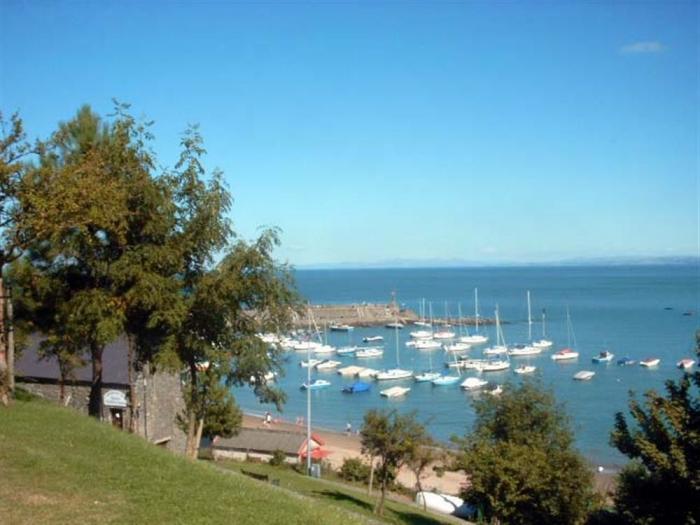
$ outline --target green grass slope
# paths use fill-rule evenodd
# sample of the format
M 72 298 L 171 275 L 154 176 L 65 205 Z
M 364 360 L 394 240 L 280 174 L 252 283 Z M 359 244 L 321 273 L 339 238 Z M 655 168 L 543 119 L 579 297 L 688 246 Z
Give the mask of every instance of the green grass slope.
M 311 500 L 235 474 L 230 474 L 204 462 L 192 463 L 149 444 L 137 437 L 118 431 L 72 411 L 41 402 L 17 402 L 8 409 L 0 409 L 0 522 L 9 524 L 40 523 L 157 523 L 295 524 L 367 523 L 366 518 L 329 503 Z

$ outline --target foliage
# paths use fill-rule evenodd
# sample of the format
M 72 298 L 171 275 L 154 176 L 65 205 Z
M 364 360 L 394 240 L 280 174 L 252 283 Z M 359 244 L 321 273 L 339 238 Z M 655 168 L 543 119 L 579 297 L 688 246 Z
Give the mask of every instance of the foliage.
M 286 464 L 286 455 L 284 451 L 279 449 L 273 450 L 272 456 L 269 462 L 270 465 L 275 466 L 281 466 Z
M 382 515 L 387 488 L 400 468 L 415 457 L 419 449 L 429 443 L 429 437 L 423 425 L 417 421 L 415 413 L 403 415 L 394 410 L 388 412 L 372 409 L 365 414 L 362 427 L 360 431 L 362 446 L 362 452 L 368 454 L 373 459 L 378 457 L 378 466 L 376 470 L 376 477 L 380 485 L 381 493 L 375 509 L 376 514 Z
M 370 474 L 370 467 L 359 458 L 344 458 L 339 474 L 341 478 L 347 481 L 351 481 L 364 483 L 368 482 Z
M 506 524 L 572 524 L 583 523 L 595 504 L 591 475 L 581 457 L 572 447 L 573 438 L 564 409 L 556 404 L 553 394 L 545 390 L 539 382 L 529 380 L 518 386 L 508 385 L 501 396 L 484 396 L 474 401 L 476 419 L 473 433 L 461 439 L 454 438 L 462 450 L 455 465 L 467 473 L 470 485 L 463 492 L 464 499 L 481 510 L 486 519 L 499 521 Z
M 700 371 L 692 374 L 687 373 L 678 381 L 666 381 L 666 396 L 661 395 L 653 391 L 645 392 L 643 404 L 630 393 L 630 414 L 637 425 L 631 429 L 623 413 L 616 414 L 615 426 L 611 436 L 611 443 L 634 461 L 620 473 L 615 500 L 619 522 L 634 524 L 648 524 L 665 523 L 700 524 L 700 426 Z

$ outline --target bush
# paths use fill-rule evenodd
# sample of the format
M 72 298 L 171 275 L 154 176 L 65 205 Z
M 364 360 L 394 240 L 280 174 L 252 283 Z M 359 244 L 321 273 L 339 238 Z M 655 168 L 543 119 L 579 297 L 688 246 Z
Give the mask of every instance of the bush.
M 346 458 L 343 463 L 339 473 L 341 478 L 347 481 L 358 481 L 366 484 L 369 480 L 370 472 L 370 467 L 364 463 L 361 459 L 355 458 Z
M 270 465 L 275 466 L 280 466 L 286 464 L 286 455 L 284 451 L 278 449 L 273 452 L 272 457 L 269 462 Z

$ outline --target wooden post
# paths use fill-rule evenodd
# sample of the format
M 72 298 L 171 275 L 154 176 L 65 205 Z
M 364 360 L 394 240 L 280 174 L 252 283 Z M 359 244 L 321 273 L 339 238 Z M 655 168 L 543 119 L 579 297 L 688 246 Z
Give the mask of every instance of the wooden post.
M 7 299 L 6 307 L 7 313 L 7 349 L 6 347 L 7 362 L 8 384 L 10 395 L 13 395 L 15 388 L 15 350 L 14 327 L 13 321 L 14 317 L 13 312 L 13 306 L 11 288 L 10 288 Z

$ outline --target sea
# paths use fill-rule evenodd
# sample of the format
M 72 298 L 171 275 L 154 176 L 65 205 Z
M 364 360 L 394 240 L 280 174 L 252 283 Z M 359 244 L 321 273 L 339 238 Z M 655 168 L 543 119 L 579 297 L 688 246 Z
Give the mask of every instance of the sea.
M 639 396 L 648 390 L 663 391 L 665 381 L 682 377 L 676 364 L 681 358 L 694 357 L 695 333 L 700 327 L 700 269 L 697 264 L 695 265 L 593 266 L 458 268 L 298 270 L 295 277 L 300 293 L 313 304 L 389 303 L 394 293 L 401 306 L 419 312 L 423 304 L 432 305 L 434 318 L 455 317 L 460 307 L 465 316 L 474 314 L 474 288 L 478 288 L 480 316 L 493 318 L 498 306 L 506 343 L 511 344 L 528 341 L 527 290 L 531 293 L 533 339 L 540 339 L 544 331 L 555 346 L 536 357 L 511 358 L 514 363 L 534 364 L 543 383 L 552 390 L 570 418 L 579 451 L 593 464 L 616 468 L 627 460 L 608 443 L 616 412 L 628 413 L 630 391 Z M 325 378 L 333 384 L 328 388 L 311 392 L 312 425 L 342 431 L 349 422 L 354 430 L 360 428 L 365 412 L 370 408 L 396 409 L 403 413 L 414 411 L 435 438 L 449 446 L 451 436 L 465 436 L 474 424 L 473 398 L 484 394 L 464 392 L 457 386 L 441 387 L 406 380 L 372 383 L 371 392 L 349 395 L 340 391 L 354 379 L 340 377 L 335 371 L 313 372 L 311 378 Z M 346 365 L 354 364 L 380 369 L 399 366 L 416 371 L 445 370 L 446 355 L 442 350 L 420 351 L 406 346 L 412 326 L 398 331 L 381 327 L 357 328 L 348 333 L 332 332 L 325 334 L 330 345 L 362 344 L 363 336 L 384 336 L 384 357 L 372 360 L 359 360 L 353 357 L 332 357 Z M 274 416 L 291 421 L 306 415 L 307 395 L 299 386 L 306 380 L 307 370 L 299 365 L 307 352 L 289 352 L 284 363 L 284 376 L 277 381 L 288 397 L 281 413 L 257 400 L 246 387 L 233 390 L 240 406 L 249 413 L 273 412 Z M 615 361 L 625 355 L 637 361 L 648 356 L 662 359 L 658 367 L 618 366 Z M 581 355 L 575 361 L 555 362 L 549 356 L 565 346 L 574 346 Z M 485 378 L 499 384 L 516 383 L 522 379 L 511 371 L 484 373 Z M 396 385 L 410 386 L 410 392 L 403 398 L 386 399 L 379 395 L 380 389 Z M 615 353 L 615 359 L 609 364 L 593 364 L 591 358 L 604 350 Z M 573 375 L 582 369 L 596 372 L 591 381 L 573 381 Z M 485 326 L 481 330 L 495 343 L 495 326 Z M 471 357 L 482 357 L 478 346 L 469 352 Z

